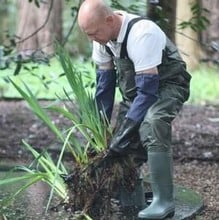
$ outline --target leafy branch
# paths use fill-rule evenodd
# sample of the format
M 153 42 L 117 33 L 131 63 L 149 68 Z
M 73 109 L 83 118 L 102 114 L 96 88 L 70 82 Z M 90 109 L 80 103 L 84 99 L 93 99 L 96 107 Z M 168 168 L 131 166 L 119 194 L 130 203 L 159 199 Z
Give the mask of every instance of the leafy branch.
M 206 13 L 210 13 L 208 12 L 210 11 L 205 8 L 199 7 L 201 6 L 197 3 L 195 3 L 191 5 L 191 11 L 193 16 L 187 21 L 184 21 L 179 24 L 179 28 L 182 29 L 188 28 L 189 27 L 196 32 L 205 30 L 208 24 L 209 26 L 210 22 L 205 15 L 204 17 L 205 12 Z

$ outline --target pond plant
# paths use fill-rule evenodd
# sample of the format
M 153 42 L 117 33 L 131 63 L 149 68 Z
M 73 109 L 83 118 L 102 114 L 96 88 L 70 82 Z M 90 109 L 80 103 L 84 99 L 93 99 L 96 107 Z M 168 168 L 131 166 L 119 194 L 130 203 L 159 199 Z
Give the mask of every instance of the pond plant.
M 32 92 L 30 88 L 23 82 L 24 89 L 17 85 L 14 81 L 10 80 L 13 85 L 29 105 L 35 115 L 43 121 L 56 136 L 61 144 L 60 153 L 55 161 L 49 154 L 46 149 L 41 152 L 37 152 L 34 147 L 23 141 L 25 147 L 31 152 L 34 157 L 34 161 L 28 166 L 16 166 L 13 171 L 21 170 L 26 172 L 23 176 L 15 177 L 8 177 L 0 181 L 0 185 L 9 184 L 19 181 L 27 180 L 27 183 L 9 198 L 2 202 L 9 201 L 21 192 L 31 185 L 39 181 L 45 181 L 51 188 L 50 197 L 46 208 L 49 209 L 54 193 L 61 198 L 60 204 L 63 204 L 67 210 L 71 210 L 72 216 L 78 210 L 81 212 L 77 219 L 101 219 L 100 216 L 110 216 L 112 209 L 112 202 L 117 195 L 119 186 L 125 187 L 130 193 L 134 188 L 137 178 L 137 172 L 131 157 L 110 158 L 106 156 L 107 147 L 113 133 L 112 125 L 107 121 L 105 112 L 99 112 L 92 93 L 87 90 L 83 80 L 83 74 L 72 62 L 69 56 L 62 48 L 58 47 L 57 52 L 57 56 L 60 62 L 71 89 L 70 93 L 64 89 L 65 99 L 58 97 L 58 102 L 53 103 L 48 106 L 43 107 Z M 57 113 L 70 122 L 69 128 L 64 129 L 60 129 L 53 121 L 50 116 L 51 111 Z M 66 151 L 72 155 L 72 160 L 75 164 L 70 167 L 64 166 L 63 157 Z

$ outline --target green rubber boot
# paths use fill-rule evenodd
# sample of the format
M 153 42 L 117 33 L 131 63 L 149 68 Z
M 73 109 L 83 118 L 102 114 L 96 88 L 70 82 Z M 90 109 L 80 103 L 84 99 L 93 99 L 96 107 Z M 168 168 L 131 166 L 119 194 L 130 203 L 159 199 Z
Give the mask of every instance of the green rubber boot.
M 138 213 L 138 218 L 143 219 L 151 220 L 158 219 L 164 219 L 167 217 L 171 217 L 174 215 L 175 207 L 173 197 L 173 182 L 172 177 L 173 179 L 172 168 L 172 157 L 171 153 L 165 152 L 148 152 L 148 159 L 150 174 L 152 191 L 153 193 L 153 198 L 152 202 L 149 206 Z

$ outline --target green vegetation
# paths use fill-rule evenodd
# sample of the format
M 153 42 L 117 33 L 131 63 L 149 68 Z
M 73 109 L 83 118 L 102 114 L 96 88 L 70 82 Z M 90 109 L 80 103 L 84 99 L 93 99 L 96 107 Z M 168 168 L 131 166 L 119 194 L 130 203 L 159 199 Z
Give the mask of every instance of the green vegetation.
M 96 154 L 104 151 L 107 145 L 107 141 L 111 136 L 112 131 L 107 122 L 104 112 L 100 115 L 99 113 L 92 93 L 87 85 L 91 80 L 84 77 L 82 81 L 83 67 L 73 64 L 68 55 L 63 50 L 59 48 L 58 59 L 67 83 L 70 90 L 66 91 L 66 83 L 63 91 L 65 99 L 57 97 L 58 101 L 47 107 L 41 106 L 36 97 L 32 91 L 32 86 L 23 81 L 21 86 L 17 84 L 14 77 L 8 78 L 8 80 L 14 87 L 20 95 L 29 105 L 34 114 L 45 123 L 56 136 L 61 143 L 60 152 L 57 162 L 54 162 L 45 149 L 42 153 L 37 152 L 32 146 L 25 142 L 24 145 L 33 156 L 35 161 L 29 166 L 19 166 L 14 169 L 14 171 L 21 170 L 28 173 L 18 177 L 10 176 L 0 181 L 0 185 L 11 184 L 20 181 L 27 180 L 27 183 L 23 186 L 9 198 L 4 199 L 2 203 L 6 204 L 21 192 L 33 184 L 39 181 L 43 181 L 47 183 L 51 186 L 51 191 L 49 201 L 47 207 L 48 208 L 54 192 L 63 199 L 67 198 L 67 188 L 61 175 L 67 176 L 68 170 L 64 166 L 62 162 L 63 156 L 65 151 L 72 153 L 72 158 L 76 163 L 76 167 L 82 167 L 89 163 L 89 154 L 92 153 Z M 48 114 L 52 111 L 58 113 L 64 118 L 66 118 L 73 124 L 63 130 L 58 127 L 52 120 Z M 83 137 L 83 139 L 79 138 L 76 134 Z
M 39 99 L 53 99 L 57 98 L 57 95 L 61 97 L 65 96 L 63 89 L 64 88 L 69 91 L 70 87 L 66 78 L 63 73 L 64 72 L 60 63 L 57 59 L 58 58 L 54 58 L 50 61 L 49 65 L 45 64 L 39 64 L 33 63 L 25 64 L 22 68 L 21 72 L 17 75 L 14 75 L 15 66 L 12 65 L 10 69 L 2 70 L 0 72 L 0 97 L 11 98 L 21 98 L 20 94 L 8 80 L 8 77 L 15 82 L 18 86 L 22 86 L 22 81 L 30 87 L 34 95 Z M 94 70 L 90 62 L 84 63 L 79 60 L 73 60 L 74 64 L 78 66 L 77 67 L 79 71 L 83 72 L 83 77 L 85 82 L 90 82 L 95 80 L 91 78 Z
M 211 68 L 204 65 L 201 65 L 198 69 L 193 72 L 192 73 L 191 88 L 191 92 L 189 100 L 190 103 L 199 104 L 212 103 L 218 103 L 219 99 L 219 71 L 218 67 L 215 67 Z
M 32 92 L 39 98 L 54 98 L 54 91 L 58 92 L 62 91 L 63 85 L 67 83 L 65 77 L 58 77 L 62 72 L 61 65 L 54 59 L 50 61 L 50 65 L 40 64 L 32 64 L 34 63 L 27 64 L 23 67 L 20 74 L 15 76 L 13 75 L 15 67 L 13 64 L 10 69 L 1 70 L 0 75 L 0 94 L 2 97 L 13 98 L 21 97 L 17 90 L 13 86 L 8 80 L 8 77 L 19 85 L 22 85 L 21 80 L 31 87 Z
M 65 97 L 64 93 L 63 88 L 68 91 L 70 90 L 69 84 L 65 76 L 63 76 L 63 72 L 62 67 L 60 63 L 57 58 L 53 58 L 50 63 L 50 65 L 40 64 L 39 65 L 33 64 L 25 64 L 26 68 L 23 68 L 20 74 L 16 76 L 13 75 L 14 69 L 2 70 L 0 74 L 0 97 L 10 98 L 14 98 L 21 97 L 19 93 L 14 87 L 8 80 L 8 75 L 18 86 L 22 86 L 22 81 L 30 87 L 34 95 L 39 99 L 56 99 L 58 94 L 59 97 Z M 191 88 L 191 92 L 190 96 L 189 103 L 199 104 L 210 103 L 218 102 L 219 98 L 219 74 L 218 67 L 209 67 L 206 65 L 201 65 L 198 69 L 192 72 Z M 78 60 L 73 60 L 73 61 L 78 70 L 82 73 L 83 80 L 90 91 L 94 92 L 95 76 L 95 71 L 94 67 L 91 62 L 88 61 L 86 62 Z M 119 100 L 121 97 L 119 93 L 117 92 L 116 100 Z

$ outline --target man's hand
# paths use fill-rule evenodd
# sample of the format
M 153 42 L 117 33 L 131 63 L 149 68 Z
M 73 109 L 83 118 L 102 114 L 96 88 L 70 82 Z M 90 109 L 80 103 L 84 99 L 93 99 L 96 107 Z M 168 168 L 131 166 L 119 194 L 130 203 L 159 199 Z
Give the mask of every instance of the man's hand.
M 109 154 L 111 154 L 111 156 L 120 156 L 126 154 L 130 148 L 130 145 L 136 137 L 136 134 L 138 134 L 139 123 L 132 120 L 133 119 L 126 118 L 125 119 L 122 124 L 118 130 L 114 135 L 111 141 L 109 148 Z

